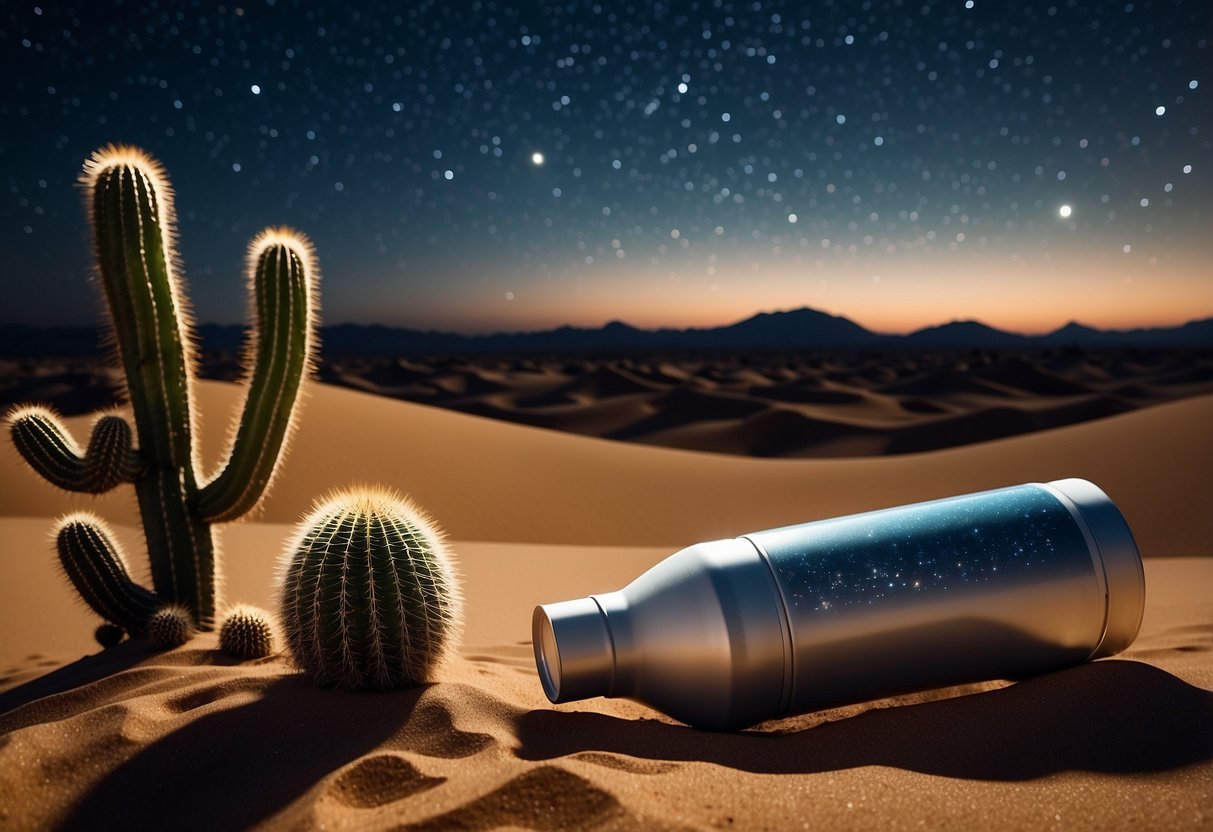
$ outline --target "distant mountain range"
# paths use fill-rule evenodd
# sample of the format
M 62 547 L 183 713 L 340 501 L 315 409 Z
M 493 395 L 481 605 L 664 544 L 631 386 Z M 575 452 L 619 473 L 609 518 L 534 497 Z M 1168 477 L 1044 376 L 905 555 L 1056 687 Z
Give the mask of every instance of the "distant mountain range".
M 472 335 L 372 325 L 338 324 L 321 328 L 322 349 L 327 358 L 345 355 L 409 354 L 611 352 L 634 350 L 786 350 L 878 348 L 918 348 L 943 349 L 1063 347 L 1213 347 L 1213 318 L 1198 319 L 1176 327 L 1103 330 L 1072 322 L 1046 335 L 1028 336 L 1000 330 L 977 321 L 957 321 L 900 335 L 877 334 L 848 319 L 806 307 L 793 310 L 758 314 L 725 327 L 643 330 L 615 320 L 599 328 L 560 327 L 541 331 Z M 42 328 L 10 324 L 0 326 L 0 357 L 77 356 L 97 354 L 100 335 L 94 328 Z M 198 327 L 203 348 L 224 352 L 240 349 L 244 327 L 206 324 Z

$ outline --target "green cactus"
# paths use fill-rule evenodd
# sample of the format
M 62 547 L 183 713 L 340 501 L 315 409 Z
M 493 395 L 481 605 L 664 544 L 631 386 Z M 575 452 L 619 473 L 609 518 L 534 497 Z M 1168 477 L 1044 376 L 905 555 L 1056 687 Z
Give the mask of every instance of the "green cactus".
M 88 512 L 78 512 L 60 519 L 55 532 L 56 545 L 63 572 L 86 603 L 105 620 L 113 623 L 133 634 L 142 633 L 150 616 L 162 603 L 155 594 L 136 584 L 129 575 L 124 554 L 102 519 Z
M 284 552 L 280 574 L 281 620 L 288 649 L 299 666 L 312 673 L 319 684 L 352 689 L 387 689 L 413 686 L 428 680 L 456 640 L 462 604 L 458 578 L 440 531 L 419 507 L 387 491 L 362 489 L 338 493 L 317 505 L 301 524 Z
M 102 415 L 94 424 L 87 450 L 82 452 L 57 415 L 47 408 L 32 405 L 17 408 L 9 416 L 12 441 L 28 464 L 54 485 L 66 490 L 94 494 L 104 493 L 124 482 L 133 482 L 143 469 L 142 462 L 132 448 L 132 436 L 129 424 L 119 415 Z
M 247 342 L 247 393 L 242 415 L 233 431 L 224 465 L 209 479 L 201 471 L 196 443 L 197 416 L 192 401 L 195 372 L 194 340 L 174 249 L 175 226 L 172 191 L 161 165 L 137 148 L 107 146 L 85 163 L 82 181 L 88 195 L 99 277 L 107 299 L 113 339 L 123 371 L 138 442 L 133 448 L 130 425 L 121 416 L 107 415 L 96 422 L 87 450 L 82 451 L 53 412 L 41 407 L 18 407 L 7 416 L 14 444 L 30 467 L 65 490 L 98 494 L 125 483 L 134 483 L 145 534 L 155 595 L 132 584 L 102 525 L 87 534 L 78 530 L 66 545 L 60 540 L 60 556 L 74 585 L 101 616 L 135 634 L 145 629 L 149 598 L 186 608 L 199 628 L 211 627 L 217 604 L 216 555 L 211 525 L 250 512 L 269 487 L 293 428 L 300 389 L 314 361 L 317 274 L 310 242 L 290 229 L 266 229 L 251 242 L 248 254 L 248 280 L 256 321 Z M 98 594 L 106 588 L 121 587 L 116 599 Z
M 273 624 L 268 613 L 254 606 L 239 605 L 227 612 L 219 629 L 219 649 L 226 654 L 242 659 L 253 659 L 266 657 L 273 653 L 275 641 Z

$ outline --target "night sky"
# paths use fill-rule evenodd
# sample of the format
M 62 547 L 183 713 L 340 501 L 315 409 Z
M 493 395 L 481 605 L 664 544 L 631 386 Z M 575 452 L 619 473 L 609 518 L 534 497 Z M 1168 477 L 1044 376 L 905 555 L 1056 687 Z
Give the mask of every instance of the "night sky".
M 0 323 L 90 324 L 99 320 L 99 293 L 89 285 L 90 243 L 77 177 L 85 157 L 110 141 L 140 145 L 165 164 L 177 193 L 181 258 L 198 319 L 231 324 L 244 316 L 243 257 L 249 239 L 267 224 L 290 224 L 312 237 L 323 269 L 323 319 L 478 332 L 624 320 L 640 326 L 723 324 L 760 311 L 811 305 L 889 332 L 969 317 L 1019 331 L 1044 331 L 1074 319 L 1100 326 L 1171 324 L 1213 314 L 1213 49 L 1213 3 L 1192 2 L 748 2 L 305 4 L 253 0 L 247 4 L 59 2 L 4 4 L 0 24 L 3 197 L 0 201 Z

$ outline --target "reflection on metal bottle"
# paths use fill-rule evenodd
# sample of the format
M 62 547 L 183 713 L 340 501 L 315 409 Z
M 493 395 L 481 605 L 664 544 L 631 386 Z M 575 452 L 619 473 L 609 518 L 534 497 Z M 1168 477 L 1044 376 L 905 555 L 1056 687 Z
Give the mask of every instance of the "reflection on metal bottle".
M 1118 653 L 1136 638 L 1144 605 L 1144 571 L 1131 531 L 1107 494 L 1085 480 L 1069 479 L 1043 484 L 1029 484 L 754 533 L 690 546 L 665 559 L 620 591 L 537 607 L 532 621 L 536 663 L 548 699 L 557 703 L 602 695 L 634 698 L 689 724 L 712 729 L 738 729 L 773 718 L 934 687 L 1035 674 Z

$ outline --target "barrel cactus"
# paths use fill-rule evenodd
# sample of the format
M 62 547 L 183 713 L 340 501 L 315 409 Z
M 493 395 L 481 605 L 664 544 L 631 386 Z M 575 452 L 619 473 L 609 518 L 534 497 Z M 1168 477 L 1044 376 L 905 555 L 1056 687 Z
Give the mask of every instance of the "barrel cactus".
M 217 604 L 216 551 L 212 525 L 239 517 L 253 509 L 269 487 L 295 423 L 300 390 L 314 360 L 318 278 L 311 246 L 304 236 L 285 228 L 264 230 L 249 245 L 247 271 L 255 318 L 246 344 L 246 396 L 240 420 L 234 425 L 225 462 L 208 478 L 201 469 L 196 442 L 197 414 L 194 407 L 195 341 L 174 247 L 175 221 L 172 190 L 162 166 L 138 148 L 110 146 L 96 152 L 86 163 L 82 178 L 92 225 L 98 277 L 107 301 L 112 339 L 122 368 L 135 430 L 122 415 L 105 415 L 95 423 L 87 448 L 81 448 L 53 410 L 37 406 L 18 407 L 7 415 L 11 438 L 24 460 L 48 481 L 68 491 L 99 494 L 125 483 L 134 484 L 150 561 L 154 593 L 129 579 L 123 554 L 98 518 L 82 511 L 60 521 L 56 544 L 64 570 L 84 599 L 104 619 L 134 634 L 146 630 L 152 613 L 168 604 L 181 607 L 201 629 L 211 628 Z
M 438 665 L 453 647 L 461 621 L 461 596 L 459 581 L 441 531 L 417 505 L 383 489 L 359 489 L 337 493 L 318 503 L 300 525 L 283 553 L 280 574 L 281 603 L 280 616 L 288 649 L 297 664 L 312 674 L 319 684 L 350 689 L 381 690 L 415 686 L 431 679 Z

